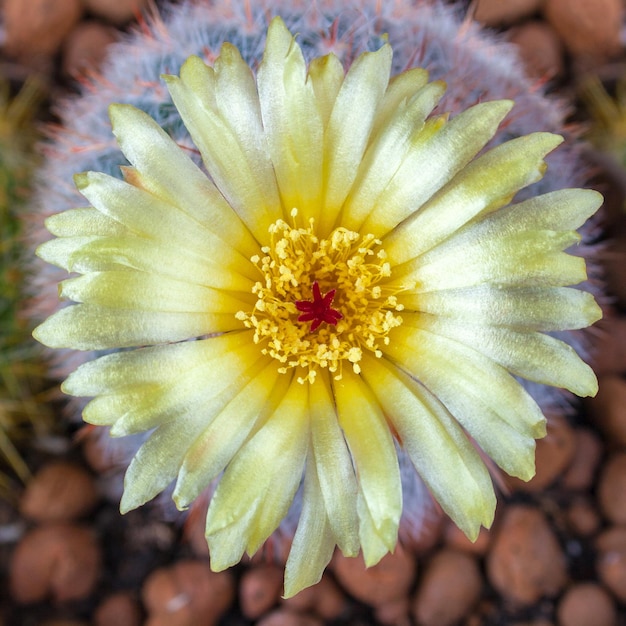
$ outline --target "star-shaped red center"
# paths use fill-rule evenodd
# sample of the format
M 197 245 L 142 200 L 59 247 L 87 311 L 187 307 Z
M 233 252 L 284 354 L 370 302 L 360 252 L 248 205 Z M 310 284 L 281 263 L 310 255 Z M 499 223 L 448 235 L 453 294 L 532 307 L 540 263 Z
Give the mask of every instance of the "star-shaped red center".
M 313 301 L 296 301 L 296 308 L 303 313 L 298 317 L 298 321 L 306 322 L 311 321 L 310 331 L 314 331 L 324 322 L 334 325 L 344 316 L 340 312 L 331 307 L 336 291 L 334 288 L 322 296 L 318 282 L 315 281 L 312 287 Z

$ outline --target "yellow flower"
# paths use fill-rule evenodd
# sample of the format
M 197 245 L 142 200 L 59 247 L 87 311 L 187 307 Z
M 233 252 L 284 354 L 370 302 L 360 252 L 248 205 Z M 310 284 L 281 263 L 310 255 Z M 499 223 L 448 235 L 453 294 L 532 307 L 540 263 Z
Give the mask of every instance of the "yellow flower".
M 87 423 L 110 426 L 114 437 L 153 430 L 127 470 L 122 511 L 144 504 L 175 480 L 174 501 L 183 510 L 215 479 L 221 476 L 208 511 L 206 531 L 213 569 L 222 570 L 257 550 L 281 522 L 303 480 L 303 507 L 286 568 L 286 596 L 318 580 L 336 545 L 348 556 L 362 551 L 369 566 L 395 547 L 403 500 L 395 445 L 402 446 L 442 507 L 471 539 L 492 522 L 496 498 L 477 446 L 508 473 L 528 480 L 534 473 L 534 440 L 546 433 L 542 412 L 514 376 L 566 388 L 579 395 L 596 394 L 596 377 L 569 346 L 544 332 L 589 326 L 601 316 L 592 295 L 570 287 L 586 279 L 584 260 L 563 251 L 580 240 L 575 230 L 600 206 L 601 195 L 589 190 L 562 190 L 509 205 L 517 190 L 542 178 L 545 157 L 562 139 L 542 132 L 509 141 L 478 156 L 512 106 L 508 100 L 478 104 L 449 121 L 445 115 L 431 115 L 446 87 L 417 68 L 390 79 L 391 46 L 360 55 L 346 74 L 335 55 L 315 59 L 307 66 L 297 43 L 278 17 L 270 24 L 264 56 L 256 77 L 233 46 L 225 44 L 213 68 L 192 56 L 176 76 L 164 77 L 173 99 L 203 159 L 209 179 L 149 116 L 125 104 L 110 108 L 114 133 L 132 167 L 123 167 L 124 181 L 93 172 L 76 175 L 77 186 L 92 205 L 52 216 L 46 226 L 57 238 L 38 248 L 41 258 L 81 275 L 62 282 L 59 295 L 79 304 L 61 309 L 34 332 L 48 346 L 87 350 L 128 348 L 80 366 L 62 385 L 67 394 L 94 397 L 83 413 Z

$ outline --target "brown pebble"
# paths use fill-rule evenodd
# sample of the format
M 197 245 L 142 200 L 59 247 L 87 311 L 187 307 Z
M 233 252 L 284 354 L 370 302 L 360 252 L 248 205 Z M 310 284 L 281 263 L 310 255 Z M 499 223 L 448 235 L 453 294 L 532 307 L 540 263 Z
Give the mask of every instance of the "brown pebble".
M 58 51 L 64 39 L 78 22 L 83 11 L 81 0 L 27 0 L 4 0 L 3 25 L 5 36 L 4 49 L 10 56 L 14 56 L 27 63 L 31 63 L 33 59 L 42 56 L 52 56 Z
M 354 597 L 370 606 L 377 607 L 393 601 L 406 595 L 411 587 L 416 576 L 416 565 L 414 557 L 399 544 L 393 554 L 388 554 L 377 564 L 369 568 L 365 567 L 362 554 L 355 558 L 345 557 L 339 552 L 333 561 L 333 570 L 340 585 Z
M 148 3 L 148 0 L 116 0 L 113 2 L 110 0 L 82 0 L 86 9 L 95 16 L 99 17 L 115 25 L 122 25 L 139 15 Z
M 599 437 L 595 432 L 585 428 L 578 428 L 574 430 L 575 449 L 572 461 L 560 481 L 561 486 L 567 489 L 576 490 L 587 490 L 593 486 L 598 467 L 603 454 L 603 445 Z
M 563 47 L 553 28 L 543 21 L 529 21 L 509 31 L 509 40 L 518 46 L 520 56 L 529 75 L 534 77 L 551 79 L 561 76 L 564 71 L 564 64 Z
M 233 602 L 235 592 L 234 579 L 229 571 L 215 573 L 210 570 L 208 563 L 192 560 L 182 560 L 170 567 L 155 570 L 145 582 L 142 591 L 143 602 L 150 616 L 144 626 L 188 626 L 198 624 L 205 626 L 214 626 Z
M 141 626 L 142 622 L 141 610 L 138 602 L 134 595 L 128 592 L 119 592 L 105 598 L 99 605 L 95 611 L 93 618 L 94 626 Z
M 605 376 L 599 378 L 599 391 L 595 398 L 590 398 L 585 401 L 595 425 L 605 434 L 607 442 L 616 447 L 626 446 L 626 380 L 615 376 Z
M 522 18 L 530 16 L 538 10 L 543 0 L 508 0 L 504 2 L 501 0 L 476 0 L 476 9 L 473 17 L 479 22 L 487 26 L 509 25 L 518 21 Z
M 626 524 L 626 452 L 621 452 L 611 456 L 604 466 L 598 482 L 597 491 L 597 495 L 600 508 L 604 516 L 611 522 L 615 524 Z
M 453 626 L 464 616 L 468 614 L 479 598 L 482 587 L 482 578 L 475 558 L 464 552 L 447 548 L 438 551 L 427 564 L 413 602 L 413 614 L 419 626 Z
M 284 608 L 282 609 L 278 609 L 269 614 L 262 619 L 256 622 L 256 626 L 323 626 L 323 622 L 315 617 L 294 612 Z
M 25 604 L 41 601 L 49 597 L 59 603 L 83 599 L 89 596 L 94 589 L 100 575 L 101 565 L 101 550 L 91 529 L 80 526 L 67 524 L 56 524 L 36 528 L 25 535 L 17 546 L 12 556 L 10 568 L 10 587 L 14 598 L 17 602 Z
M 597 333 L 594 339 L 594 351 L 593 368 L 598 376 L 626 374 L 626 317 L 611 316 L 605 315 L 604 319 L 595 326 Z
M 99 499 L 98 491 L 92 476 L 84 469 L 77 464 L 63 461 L 59 461 L 48 464 L 38 471 L 28 483 L 20 503 L 20 511 L 25 517 L 38 522 L 57 522 L 74 520 L 86 515 L 94 509 Z
M 557 609 L 557 613 L 559 626 L 607 626 L 615 626 L 617 618 L 614 602 L 610 596 L 600 585 L 593 583 L 580 583 L 569 588 L 560 601 Z
M 487 551 L 490 543 L 491 535 L 491 530 L 481 527 L 477 539 L 473 542 L 450 520 L 448 520 L 443 535 L 444 542 L 447 547 L 459 550 L 480 556 L 483 556 Z
M 502 595 L 513 603 L 521 605 L 532 605 L 544 596 L 555 596 L 566 585 L 567 573 L 564 555 L 555 536 L 542 512 L 532 507 L 521 505 L 510 505 L 505 509 L 498 526 L 487 559 L 487 572 L 490 582 Z
M 94 21 L 83 21 L 69 35 L 64 42 L 61 66 L 62 71 L 65 76 L 76 77 L 98 69 L 106 56 L 108 45 L 117 40 L 119 35 L 118 30 Z
M 209 556 L 207 540 L 205 535 L 206 519 L 207 511 L 210 500 L 210 495 L 206 489 L 194 502 L 190 507 L 184 523 L 184 538 L 186 543 L 188 543 L 194 555 L 205 559 Z
M 561 0 L 545 0 L 544 13 L 546 19 L 559 35 L 567 48 L 574 56 L 587 57 L 592 57 L 600 60 L 614 55 L 621 50 L 620 31 L 623 13 L 621 0 Z
M 239 596 L 242 613 L 250 620 L 257 619 L 278 603 L 283 585 L 283 570 L 275 565 L 263 564 L 248 569 L 242 576 L 239 591 Z
M 547 436 L 537 441 L 535 457 L 536 471 L 535 476 L 527 482 L 511 477 L 506 478 L 507 484 L 515 490 L 534 493 L 544 490 L 548 486 L 555 482 L 572 460 L 575 450 L 575 439 L 573 430 L 564 417 L 556 414 L 550 416 L 547 421 Z
M 588 537 L 594 535 L 598 530 L 601 524 L 601 518 L 596 508 L 587 496 L 580 496 L 573 500 L 566 511 L 569 527 L 577 536 L 584 537 Z
M 596 564 L 596 570 L 601 581 L 621 602 L 626 602 L 626 527 L 612 527 L 605 531 L 597 537 L 596 542 L 597 555 Z
M 334 581 L 328 575 L 323 575 L 319 583 L 310 587 L 304 589 L 294 596 L 282 600 L 283 606 L 292 611 L 301 613 L 312 612 L 328 621 L 337 620 L 344 611 L 347 605 L 346 597 Z
M 378 622 L 386 626 L 411 626 L 412 622 L 410 616 L 410 611 L 411 605 L 408 597 L 404 597 L 376 607 L 375 616 Z

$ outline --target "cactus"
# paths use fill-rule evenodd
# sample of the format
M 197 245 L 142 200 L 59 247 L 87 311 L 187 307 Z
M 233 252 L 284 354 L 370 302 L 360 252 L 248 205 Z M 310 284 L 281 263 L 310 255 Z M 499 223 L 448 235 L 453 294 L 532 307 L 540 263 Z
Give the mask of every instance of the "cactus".
M 481 31 L 478 26 L 461 16 L 459 8 L 428 0 L 397 0 L 393 2 L 321 0 L 315 4 L 278 0 L 253 2 L 185 2 L 164 8 L 164 14 L 148 16 L 140 29 L 118 44 L 113 45 L 101 73 L 83 85 L 80 94 L 57 104 L 60 124 L 50 129 L 50 139 L 45 148 L 46 160 L 39 173 L 30 237 L 34 245 L 49 237 L 41 226 L 45 217 L 86 203 L 72 185 L 72 175 L 83 170 L 94 170 L 120 177 L 119 165 L 126 164 L 113 138 L 107 111 L 110 102 L 131 104 L 152 116 L 165 131 L 199 163 L 197 153 L 159 75 L 178 73 L 185 58 L 194 53 L 210 64 L 218 55 L 222 43 L 227 41 L 238 47 L 247 63 L 254 68 L 259 64 L 268 25 L 274 15 L 282 16 L 288 28 L 295 33 L 307 59 L 333 51 L 347 67 L 361 51 L 377 49 L 387 39 L 394 47 L 393 74 L 417 66 L 428 69 L 432 79 L 444 79 L 449 87 L 438 109 L 453 115 L 482 100 L 515 99 L 516 105 L 504 128 L 487 147 L 491 147 L 506 140 L 540 130 L 564 134 L 567 143 L 547 159 L 550 168 L 542 180 L 520 192 L 518 199 L 585 183 L 585 168 L 581 165 L 575 134 L 565 123 L 567 108 L 563 102 L 545 96 L 541 87 L 525 77 L 512 47 Z M 39 321 L 59 307 L 55 285 L 64 277 L 62 271 L 35 261 L 35 269 L 27 291 L 35 297 L 29 314 Z M 413 472 L 402 473 L 406 504 L 400 538 L 408 542 L 419 536 L 423 516 L 433 511 L 425 490 Z M 545 411 L 565 411 L 569 401 L 563 392 L 528 383 L 528 388 Z M 125 464 L 144 438 L 135 435 L 120 442 L 103 443 L 120 463 Z M 53 357 L 53 373 L 61 379 L 79 363 L 94 356 L 75 352 Z M 585 339 L 581 332 L 569 332 L 559 335 L 584 353 Z M 297 515 L 296 507 L 281 527 L 286 535 L 292 534 Z

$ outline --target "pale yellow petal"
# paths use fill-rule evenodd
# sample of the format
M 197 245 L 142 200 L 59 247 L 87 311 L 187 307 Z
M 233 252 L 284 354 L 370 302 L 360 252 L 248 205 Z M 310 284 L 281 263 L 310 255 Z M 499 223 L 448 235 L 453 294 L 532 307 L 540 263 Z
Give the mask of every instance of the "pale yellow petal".
M 443 509 L 471 540 L 475 540 L 482 524 L 488 528 L 493 520 L 496 503 L 495 495 L 489 474 L 477 451 L 468 439 L 461 427 L 440 402 L 423 387 L 385 359 L 376 359 L 366 354 L 363 363 L 363 376 L 373 391 L 399 436 L 402 446 L 408 453 L 419 474 Z
M 376 115 L 371 135 L 371 141 L 375 140 L 380 132 L 385 128 L 392 118 L 396 115 L 398 110 L 404 106 L 427 84 L 429 75 L 427 70 L 420 68 L 412 68 L 408 70 L 395 75 L 390 80 Z M 445 84 L 440 81 L 434 81 L 440 83 L 445 90 Z
M 83 276 L 66 280 L 61 283 L 59 293 L 60 297 L 83 303 L 115 309 L 142 311 L 189 313 L 230 314 L 234 316 L 237 312 L 250 306 L 249 300 L 235 298 L 227 291 L 218 290 L 205 286 L 156 275 L 151 273 L 128 270 L 91 272 Z
M 37 247 L 36 252 L 37 256 L 48 263 L 55 265 L 69 272 L 74 271 L 74 257 L 77 252 L 85 246 L 107 238 L 97 236 L 79 236 L 75 237 L 68 237 L 56 238 L 45 242 Z
M 394 269 L 392 284 L 410 288 L 418 292 L 424 292 L 471 287 L 487 283 L 503 287 L 555 287 L 579 284 L 587 278 L 585 260 L 560 251 L 578 242 L 580 238 L 575 232 L 533 231 L 511 233 L 506 228 L 496 232 L 487 232 L 478 225 L 464 237 L 461 233 L 423 255 Z
M 414 138 L 414 144 L 408 152 L 402 163 L 372 209 L 362 228 L 363 232 L 370 232 L 377 236 L 382 237 L 403 220 L 417 210 L 460 171 L 486 144 L 495 134 L 500 123 L 512 106 L 511 101 L 496 101 L 476 105 L 459 114 L 433 134 L 429 133 L 424 140 L 418 133 Z
M 242 255 L 240 251 L 223 241 L 190 217 L 172 205 L 144 190 L 107 175 L 94 172 L 89 172 L 74 176 L 76 184 L 81 192 L 99 211 L 123 224 L 136 235 L 166 243 L 172 247 L 187 248 L 196 254 L 209 260 L 219 260 L 224 267 L 234 269 L 251 278 L 256 278 L 256 272 L 248 257 Z
M 523 388 L 504 368 L 474 349 L 452 340 L 420 329 L 404 325 L 395 329 L 389 345 L 385 347 L 385 352 L 443 403 L 449 411 L 492 459 L 509 474 L 527 480 L 534 475 L 534 439 L 545 435 L 545 419 L 536 403 Z
M 477 216 L 493 211 L 510 202 L 518 190 L 540 180 L 545 170 L 544 156 L 562 142 L 562 137 L 545 133 L 536 133 L 501 144 L 467 165 L 442 189 L 415 214 L 386 237 L 384 243 L 389 260 L 393 264 L 399 264 L 422 254 L 441 242 Z
M 386 551 L 392 551 L 396 544 L 399 521 L 402 509 L 402 494 L 397 456 L 392 436 L 379 403 L 361 379 L 348 368 L 344 368 L 342 380 L 333 380 L 333 388 L 336 401 L 339 424 L 343 430 L 351 453 L 358 478 L 360 499 L 357 503 L 360 524 L 359 533 L 366 563 L 371 564 L 382 557 L 379 547 L 384 544 Z
M 181 341 L 213 333 L 237 330 L 241 329 L 241 323 L 232 314 L 188 313 L 122 310 L 87 304 L 78 304 L 61 309 L 33 331 L 33 336 L 39 341 L 50 348 L 71 348 L 79 350 L 90 350 L 129 347 Z
M 197 498 L 210 481 L 217 477 L 224 469 L 245 442 L 255 425 L 264 423 L 273 408 L 285 394 L 289 379 L 278 373 L 275 363 L 267 358 L 259 362 L 263 369 L 252 376 L 250 381 L 208 425 L 187 452 L 180 470 L 173 497 L 179 510 L 185 509 Z
M 309 437 L 308 420 L 308 385 L 301 385 L 293 376 L 286 394 L 265 423 L 240 450 L 227 468 L 214 494 L 207 514 L 206 533 L 211 559 L 211 567 L 218 571 L 239 562 L 244 550 L 252 555 L 275 529 L 288 510 L 301 480 Z
M 584 328 L 591 325 L 601 317 L 601 311 L 592 295 L 578 289 L 563 287 L 544 288 L 540 287 L 519 287 L 508 288 L 487 284 L 481 284 L 470 288 L 448 289 L 420 293 L 408 292 L 402 294 L 400 300 L 405 309 L 458 319 L 462 323 L 482 324 L 530 330 L 555 331 Z
M 293 540 L 285 568 L 284 598 L 288 598 L 293 596 L 303 589 L 317 583 L 320 579 L 334 552 L 335 543 L 324 500 L 318 478 L 315 463 L 312 459 L 312 450 L 309 450 L 308 461 L 305 473 L 302 508 L 297 528 Z
M 243 331 L 218 336 L 198 341 L 181 343 L 173 345 L 157 346 L 130 351 L 113 353 L 85 363 L 72 372 L 62 386 L 63 392 L 75 396 L 94 396 L 112 391 L 144 384 L 175 382 L 186 369 L 209 363 L 217 363 L 221 359 L 236 358 L 243 354 L 242 348 L 252 343 L 252 331 Z M 252 364 L 242 360 L 242 369 Z M 211 394 L 211 389 L 206 385 L 207 392 Z
M 120 509 L 124 513 L 142 505 L 162 491 L 173 481 L 177 474 L 187 451 L 202 430 L 224 404 L 228 396 L 219 395 L 207 398 L 205 404 L 197 411 L 187 413 L 158 427 L 141 447 L 133 459 L 125 475 L 124 488 Z M 234 393 L 231 385 L 230 396 Z
M 321 207 L 322 195 L 323 122 L 311 82 L 307 81 L 306 64 L 301 50 L 281 19 L 276 17 L 271 23 L 268 31 L 266 48 L 257 75 L 258 88 L 263 124 L 283 206 L 288 214 L 295 207 L 306 223 L 311 218 L 318 219 Z
M 243 251 L 249 256 L 255 253 L 255 242 L 251 235 L 215 186 L 184 152 L 149 115 L 131 105 L 113 104 L 109 108 L 113 131 L 125 156 L 135 167 L 134 176 L 141 186 L 154 195 L 160 197 L 189 215 L 223 241 Z
M 139 449 L 127 469 L 124 480 L 124 490 L 120 504 L 120 510 L 122 514 L 141 506 L 165 490 L 176 477 L 187 449 L 198 435 L 204 425 L 194 415 L 188 414 L 171 422 L 166 423 L 156 429 Z
M 309 400 L 313 460 L 311 463 L 318 475 L 317 480 L 319 484 L 330 523 L 337 545 L 346 556 L 356 556 L 359 550 L 358 523 L 356 508 L 357 484 L 350 454 L 337 420 L 337 414 L 330 386 L 328 373 L 325 372 L 318 374 Z
M 603 204 L 603 196 L 595 190 L 587 189 L 563 189 L 533 197 L 504 209 L 488 217 L 485 221 L 487 228 L 498 230 L 505 227 L 520 230 L 542 230 L 567 231 L 579 229 L 597 210 Z
M 335 225 L 337 217 L 355 179 L 372 130 L 377 110 L 388 85 L 392 54 L 390 46 L 385 45 L 376 52 L 367 52 L 357 58 L 346 75 L 338 94 L 325 133 L 324 160 L 324 177 L 326 185 L 323 210 L 320 217 L 319 232 L 324 235 L 330 232 Z
M 45 226 L 50 233 L 58 237 L 115 236 L 119 236 L 127 233 L 127 229 L 120 223 L 91 207 L 86 207 L 67 210 L 49 217 L 45 221 Z
M 405 324 L 453 339 L 475 349 L 515 374 L 529 380 L 552 386 L 565 388 L 580 396 L 596 395 L 598 388 L 597 380 L 591 368 L 581 360 L 572 347 L 550 336 L 534 332 L 517 331 L 510 328 L 470 323 L 466 320 L 425 314 L 404 314 L 403 319 Z
M 127 236 L 93 237 L 66 237 L 50 240 L 37 249 L 38 256 L 71 272 L 83 273 L 122 270 L 127 269 L 148 272 L 153 275 L 173 279 L 182 279 L 200 285 L 239 293 L 238 297 L 247 297 L 251 292 L 254 281 L 235 270 L 220 266 L 218 260 L 210 260 L 187 249 L 169 245 L 164 241 L 157 241 L 134 235 L 129 233 Z
M 267 149 L 261 120 L 258 95 L 248 67 L 243 68 L 239 53 L 231 46 L 226 43 L 223 52 L 224 56 L 217 69 L 223 76 L 220 80 L 220 96 L 218 100 L 218 80 L 213 69 L 206 66 L 200 58 L 192 56 L 181 66 L 180 77 L 168 76 L 164 78 L 174 102 L 194 142 L 199 149 L 206 167 L 220 191 L 259 242 L 266 240 L 268 227 L 280 217 L 282 213 L 276 181 Z M 243 81 L 238 80 L 246 72 L 250 77 Z
M 424 125 L 426 118 L 437 104 L 444 93 L 445 87 L 441 81 L 429 83 L 421 88 L 408 102 L 399 104 L 397 109 L 369 146 L 359 167 L 359 172 L 342 211 L 341 222 L 344 227 L 358 231 L 369 214 L 376 205 L 385 201 L 381 197 L 417 140 Z
M 312 86 L 314 91 L 319 111 L 324 129 L 329 121 L 336 98 L 344 79 L 344 72 L 343 67 L 337 56 L 331 53 L 322 57 L 317 57 L 313 59 L 309 65 L 308 72 L 308 79 Z
M 205 416 L 207 426 L 222 409 L 224 404 L 240 393 L 244 385 L 259 372 L 267 360 L 258 353 L 246 346 L 233 355 L 194 367 L 182 369 L 178 378 L 172 381 L 122 387 L 121 390 L 98 396 L 85 407 L 83 417 L 86 422 L 99 425 L 112 425 L 111 436 L 123 436 L 149 430 L 162 424 L 182 418 L 191 413 Z

